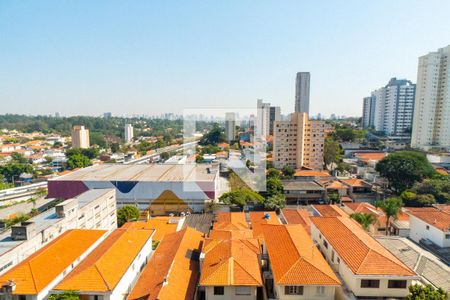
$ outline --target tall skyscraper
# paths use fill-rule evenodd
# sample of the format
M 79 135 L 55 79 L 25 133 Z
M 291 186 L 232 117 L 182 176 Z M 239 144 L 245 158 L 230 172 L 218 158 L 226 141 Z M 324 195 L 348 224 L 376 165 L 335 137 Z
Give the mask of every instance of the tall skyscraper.
M 298 72 L 296 77 L 296 81 L 295 104 L 295 112 L 307 113 L 309 115 L 310 90 L 310 73 L 308 72 Z
M 413 120 L 413 124 L 411 144 L 412 147 L 427 150 L 431 148 L 443 148 L 450 149 L 450 45 L 437 51 L 423 56 L 419 57 L 417 81 L 417 92 L 415 102 L 415 108 Z
M 133 139 L 134 135 L 133 126 L 130 124 L 125 124 L 124 134 L 126 143 L 130 143 Z
M 90 148 L 89 130 L 84 127 L 85 126 L 79 125 L 75 125 L 77 126 L 74 126 L 71 132 L 72 142 L 72 147 L 75 148 Z
M 412 120 L 414 108 L 414 102 L 416 86 L 410 80 L 402 79 L 392 78 L 387 85 L 372 92 L 370 97 L 363 98 L 363 128 L 369 128 L 373 127 L 376 131 L 382 132 L 390 136 L 410 136 L 412 125 Z
M 262 99 L 258 99 L 257 102 L 257 116 L 256 120 L 255 129 L 256 138 L 259 139 L 266 139 L 270 132 L 270 103 L 264 103 Z
M 225 115 L 225 132 L 226 140 L 229 142 L 236 140 L 236 114 L 233 112 L 227 112 Z
M 291 116 L 291 120 L 287 121 L 275 121 L 273 143 L 273 163 L 275 168 L 282 168 L 286 166 L 290 166 L 297 169 L 304 167 L 310 168 L 316 170 L 322 170 L 324 161 L 323 159 L 324 151 L 325 129 L 325 121 L 308 120 L 308 114 L 295 112 Z
M 274 122 L 276 121 L 280 121 L 281 119 L 280 107 L 276 106 L 270 106 L 269 126 L 269 134 L 272 135 L 273 135 L 274 129 Z

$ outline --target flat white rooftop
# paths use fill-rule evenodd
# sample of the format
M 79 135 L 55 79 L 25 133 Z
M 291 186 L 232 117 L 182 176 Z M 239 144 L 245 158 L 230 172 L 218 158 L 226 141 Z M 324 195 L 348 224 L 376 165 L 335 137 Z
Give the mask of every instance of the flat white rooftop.
M 49 180 L 52 181 L 136 181 L 159 182 L 173 182 L 202 181 L 211 182 L 215 180 L 217 175 L 217 171 L 208 172 L 208 166 L 203 165 L 199 166 L 186 164 L 187 165 L 158 164 L 140 165 L 105 164 L 84 168 L 68 174 Z

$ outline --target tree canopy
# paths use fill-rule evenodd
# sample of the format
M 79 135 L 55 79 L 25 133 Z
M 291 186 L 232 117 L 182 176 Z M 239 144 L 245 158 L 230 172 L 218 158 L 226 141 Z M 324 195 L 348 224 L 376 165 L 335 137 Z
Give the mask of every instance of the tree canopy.
M 264 198 L 259 194 L 251 190 L 247 189 L 238 189 L 225 193 L 221 196 L 220 196 L 219 200 L 226 204 L 233 204 L 238 206 L 242 208 L 249 203 L 262 203 L 264 202 Z
M 448 299 L 448 293 L 443 290 L 444 289 L 438 288 L 440 289 L 435 289 L 432 285 L 426 284 L 428 285 L 422 285 L 414 284 L 409 287 L 409 290 L 410 294 L 405 298 L 408 300 L 444 300 Z
M 61 293 L 55 294 L 50 295 L 48 299 L 51 300 L 76 300 L 80 299 L 78 292 L 69 290 Z
M 130 221 L 134 221 L 138 219 L 140 215 L 140 211 L 139 210 L 136 206 L 130 205 L 124 205 L 124 206 L 117 210 L 118 227 L 120 227 L 125 223 Z
M 351 215 L 351 219 L 352 218 L 358 222 L 363 228 L 364 230 L 368 231 L 371 225 L 375 224 L 377 220 L 378 219 L 374 216 L 376 215 L 365 213 L 354 213 L 352 214 Z
M 385 213 L 386 217 L 385 232 L 387 236 L 389 233 L 390 226 L 391 222 L 391 219 L 397 219 L 397 217 L 400 212 L 402 205 L 402 200 L 399 198 L 395 197 L 391 197 L 384 200 L 380 200 L 375 203 L 375 206 L 379 208 Z

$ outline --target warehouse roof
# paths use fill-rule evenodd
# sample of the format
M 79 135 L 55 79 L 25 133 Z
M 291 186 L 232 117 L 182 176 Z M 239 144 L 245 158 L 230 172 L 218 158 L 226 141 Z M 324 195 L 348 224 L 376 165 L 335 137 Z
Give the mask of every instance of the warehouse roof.
M 103 164 L 89 167 L 49 180 L 52 181 L 72 181 L 76 180 L 89 181 L 170 181 L 174 182 L 189 181 L 214 181 L 216 177 L 216 172 L 208 172 L 208 168 L 204 166 L 188 165 L 155 164 L 135 165 L 111 164 Z

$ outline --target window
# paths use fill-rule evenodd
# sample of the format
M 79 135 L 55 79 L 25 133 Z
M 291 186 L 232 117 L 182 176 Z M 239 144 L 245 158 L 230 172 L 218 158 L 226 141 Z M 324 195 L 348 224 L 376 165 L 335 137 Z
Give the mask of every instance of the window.
M 214 289 L 214 295 L 224 295 L 224 287 L 222 286 L 215 286 Z
M 335 257 L 335 253 L 333 250 L 332 252 L 331 261 L 334 262 Z
M 323 244 L 326 249 L 328 249 L 328 245 L 327 240 L 326 242 L 325 239 Z
M 446 234 L 445 237 L 445 239 L 450 239 L 450 234 Z
M 236 286 L 235 289 L 235 294 L 238 295 L 251 295 L 251 287 L 243 286 Z
M 388 283 L 388 288 L 394 288 L 405 289 L 407 285 L 407 281 L 405 280 L 389 280 Z
M 325 287 L 323 286 L 320 286 L 316 287 L 316 294 L 319 295 L 324 295 L 325 293 Z
M 380 281 L 378 280 L 361 280 L 361 288 L 379 288 Z
M 429 230 L 430 227 L 428 226 L 430 225 L 426 225 L 426 230 Z
M 285 286 L 285 295 L 303 295 L 303 286 Z

